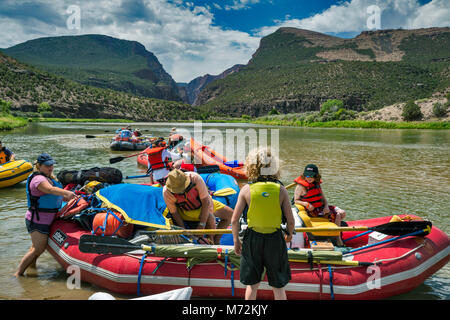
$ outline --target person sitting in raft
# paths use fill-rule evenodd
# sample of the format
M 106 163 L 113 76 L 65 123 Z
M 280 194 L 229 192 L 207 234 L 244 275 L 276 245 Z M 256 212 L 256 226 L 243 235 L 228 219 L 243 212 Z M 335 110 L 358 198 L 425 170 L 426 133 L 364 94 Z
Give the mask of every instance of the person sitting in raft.
M 329 206 L 326 198 L 320 186 L 322 182 L 318 167 L 313 164 L 308 164 L 304 169 L 304 173 L 294 180 L 297 184 L 294 194 L 294 202 L 300 210 L 304 210 L 310 217 L 323 217 L 334 223 L 338 226 L 340 226 L 342 221 L 346 215 L 345 211 L 335 206 Z
M 177 160 L 181 157 L 179 154 L 173 153 L 168 150 L 166 146 L 162 147 L 159 147 L 148 149 L 146 151 L 148 158 L 148 169 L 146 173 L 150 175 L 150 180 L 151 184 L 159 183 L 164 186 L 168 175 L 172 166 L 172 161 Z
M 27 268 L 31 266 L 35 267 L 37 258 L 45 251 L 47 244 L 50 231 L 50 226 L 61 206 L 63 200 L 67 202 L 76 196 L 74 192 L 62 189 L 62 185 L 57 181 L 53 174 L 55 160 L 47 153 L 43 153 L 38 156 L 34 169 L 34 172 L 27 178 L 26 189 L 28 204 L 28 210 L 25 216 L 26 227 L 31 237 L 32 245 L 28 252 L 24 256 L 21 261 L 15 274 L 16 277 L 23 275 Z
M 245 300 L 256 300 L 257 292 L 265 267 L 267 273 L 268 283 L 272 287 L 275 300 L 286 300 L 285 287 L 291 278 L 290 266 L 289 266 L 286 242 L 291 242 L 295 222 L 292 212 L 288 193 L 285 187 L 279 183 L 279 172 L 278 159 L 272 155 L 269 148 L 260 148 L 250 152 L 247 157 L 244 166 L 248 176 L 249 184 L 242 187 L 232 217 L 232 230 L 235 254 L 241 255 L 240 266 L 240 280 L 242 284 L 246 285 Z M 246 206 L 248 207 L 247 216 L 247 222 L 248 226 L 241 243 L 239 236 L 239 220 Z M 280 226 L 284 215 L 288 234 L 284 237 Z
M 7 148 L 3 146 L 1 140 L 0 142 L 0 164 L 3 164 L 10 161 L 15 161 L 15 156 L 13 152 Z
M 168 175 L 163 191 L 163 197 L 170 213 L 169 218 L 170 216 L 175 224 L 184 228 L 191 222 L 195 222 L 198 229 L 216 229 L 215 217 L 219 217 L 220 221 L 217 226 L 218 229 L 227 228 L 230 223 L 233 210 L 220 202 L 212 199 L 205 183 L 199 174 L 194 172 L 184 172 L 174 168 Z M 209 238 L 217 245 L 220 241 L 221 235 L 209 235 Z

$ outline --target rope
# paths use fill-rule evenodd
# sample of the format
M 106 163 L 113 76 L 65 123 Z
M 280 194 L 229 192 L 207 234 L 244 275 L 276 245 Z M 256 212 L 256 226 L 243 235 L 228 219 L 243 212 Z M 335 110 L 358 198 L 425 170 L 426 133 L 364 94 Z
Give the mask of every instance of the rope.
M 328 269 L 330 282 L 330 288 L 331 300 L 334 300 L 334 296 L 333 279 L 333 271 L 331 265 L 328 265 Z
M 139 296 L 141 295 L 140 288 L 140 283 L 142 272 L 142 271 L 146 256 L 147 256 L 147 251 L 142 257 L 141 259 L 139 271 L 138 275 L 137 284 L 137 295 Z
M 425 238 L 423 243 L 416 247 L 417 248 L 412 249 L 404 254 L 398 257 L 382 259 L 380 260 L 374 260 L 374 263 L 380 264 L 380 263 L 388 261 L 392 261 L 396 260 L 401 259 L 417 250 L 426 245 L 426 242 L 429 241 Z

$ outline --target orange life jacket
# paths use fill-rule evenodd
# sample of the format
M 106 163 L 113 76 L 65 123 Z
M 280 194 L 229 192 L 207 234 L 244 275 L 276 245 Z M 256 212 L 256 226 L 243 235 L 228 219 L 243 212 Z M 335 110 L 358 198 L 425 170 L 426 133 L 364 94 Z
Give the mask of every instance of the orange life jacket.
M 301 176 L 293 180 L 297 183 L 305 187 L 307 192 L 305 195 L 301 196 L 299 200 L 302 201 L 307 202 L 313 205 L 316 210 L 313 211 L 320 211 L 322 210 L 324 205 L 322 191 L 320 185 L 321 182 L 317 183 L 316 182 L 310 183 L 304 179 Z
M 198 190 L 195 188 L 195 184 L 191 182 L 189 186 L 185 190 L 184 194 L 172 194 L 175 196 L 176 200 L 176 206 L 184 210 L 189 211 L 198 209 L 202 207 L 202 203 L 200 199 Z
M 166 150 L 166 147 L 158 147 L 156 148 L 148 149 L 147 153 L 148 157 L 148 161 L 150 165 L 150 168 L 152 171 L 163 168 L 168 168 L 169 166 L 169 162 L 167 157 L 163 162 L 162 157 L 162 153 L 165 148 Z
M 4 147 L 0 149 L 0 164 L 2 164 L 8 162 L 10 158 L 11 157 L 7 155 L 5 150 L 6 148 Z

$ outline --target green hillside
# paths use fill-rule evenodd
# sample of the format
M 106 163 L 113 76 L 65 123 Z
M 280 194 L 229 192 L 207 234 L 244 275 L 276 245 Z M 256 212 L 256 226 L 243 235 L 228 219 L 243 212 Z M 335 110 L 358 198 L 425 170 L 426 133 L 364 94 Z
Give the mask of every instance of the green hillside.
M 164 70 L 158 59 L 141 44 L 134 41 L 121 40 L 103 35 L 83 35 L 81 36 L 66 36 L 35 39 L 3 50 L 6 54 L 26 63 L 34 66 L 41 70 L 73 80 L 83 84 L 125 92 L 141 96 L 158 98 L 168 100 L 181 101 L 176 84 L 169 74 Z
M 243 114 L 255 116 L 264 115 L 274 108 L 283 113 L 300 112 L 319 110 L 320 104 L 329 99 L 341 99 L 347 108 L 355 110 L 373 110 L 398 102 L 428 97 L 433 93 L 450 86 L 450 28 L 437 28 L 414 30 L 386 30 L 371 32 L 365 32 L 353 39 L 343 39 L 305 30 L 290 28 L 282 28 L 274 33 L 263 38 L 258 49 L 246 67 L 224 79 L 209 84 L 200 94 L 197 101 L 217 114 L 225 113 L 239 116 Z
M 98 88 L 80 84 L 76 82 L 41 71 L 34 67 L 22 63 L 0 52 L 0 99 L 10 102 L 12 114 L 23 116 L 35 116 L 39 113 L 45 117 L 76 118 L 83 118 L 128 119 L 138 121 L 160 121 L 198 119 L 201 117 L 199 109 L 183 103 L 136 96 L 122 92 Z

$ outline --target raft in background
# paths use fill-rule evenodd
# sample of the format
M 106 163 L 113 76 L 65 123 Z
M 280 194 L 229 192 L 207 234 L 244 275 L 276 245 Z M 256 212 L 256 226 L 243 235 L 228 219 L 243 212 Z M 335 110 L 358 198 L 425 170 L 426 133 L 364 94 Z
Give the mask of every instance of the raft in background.
M 243 169 L 243 164 L 236 161 L 231 161 L 224 156 L 218 153 L 209 147 L 202 145 L 191 138 L 189 145 L 190 150 L 194 154 L 196 161 L 204 165 L 215 165 L 219 166 L 221 173 L 227 174 L 232 176 L 237 179 L 242 179 L 244 180 L 249 179 Z
M 117 151 L 126 151 L 143 150 L 149 147 L 152 144 L 149 142 L 139 142 L 121 141 L 113 140 L 110 145 L 110 149 Z
M 33 170 L 33 167 L 31 163 L 24 160 L 17 160 L 15 161 L 7 162 L 1 165 L 0 166 L 0 188 L 3 188 L 12 186 L 26 180 Z

